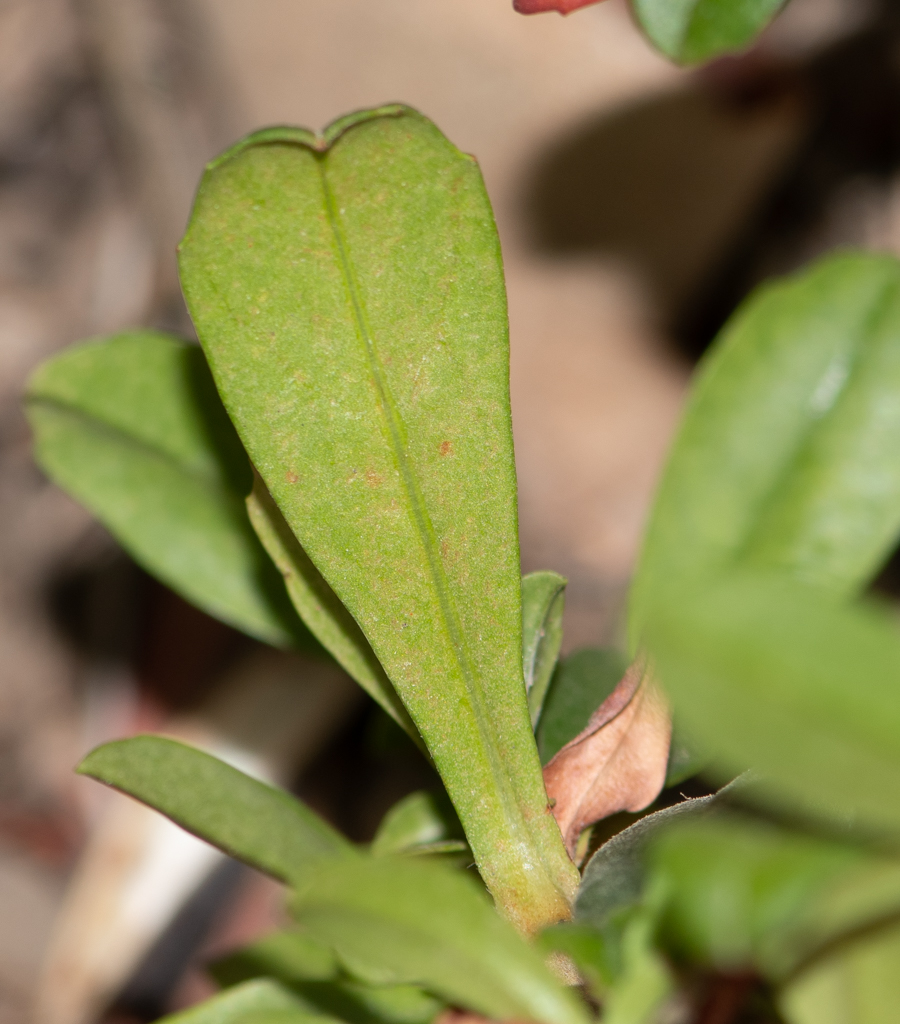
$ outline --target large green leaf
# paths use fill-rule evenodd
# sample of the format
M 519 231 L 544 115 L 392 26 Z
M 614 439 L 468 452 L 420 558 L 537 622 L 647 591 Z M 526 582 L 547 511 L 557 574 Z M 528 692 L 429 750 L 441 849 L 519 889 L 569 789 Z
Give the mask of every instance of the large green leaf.
M 500 1020 L 526 1020 L 557 1024 L 586 1024 L 587 1016 L 581 1002 L 554 978 L 535 949 L 529 945 L 497 914 L 471 877 L 418 858 L 395 859 L 386 857 L 321 863 L 298 891 L 291 908 L 310 934 L 332 946 L 352 973 L 373 983 L 422 985 L 450 1002 Z
M 636 640 L 654 591 L 671 580 L 699 576 L 738 565 L 781 570 L 841 597 L 853 595 L 871 579 L 893 545 L 900 527 L 900 316 L 900 262 L 888 256 L 845 254 L 828 258 L 793 280 L 765 287 L 748 301 L 705 360 L 695 385 L 656 500 L 632 592 L 630 630 Z
M 358 623 L 416 724 L 451 794 L 485 881 L 501 907 L 528 931 L 566 915 L 577 877 L 547 807 L 523 686 L 515 473 L 510 425 L 506 302 L 498 238 L 476 162 L 454 148 L 426 118 L 398 105 L 350 115 L 317 136 L 302 129 L 273 129 L 251 136 L 213 163 L 204 177 L 181 251 L 181 274 L 187 301 L 223 400 L 254 463 L 303 549 Z
M 27 398 L 38 462 L 51 478 L 89 508 L 143 566 L 198 606 L 250 634 L 279 645 L 312 641 L 291 607 L 283 583 L 252 531 L 242 502 L 251 485 L 250 465 L 219 399 L 200 348 L 154 332 L 137 332 L 75 347 L 41 365 L 30 381 Z
M 251 523 L 268 554 L 283 576 L 291 601 L 312 633 L 343 667 L 417 743 L 421 743 L 417 730 L 359 626 L 303 550 L 260 478 L 255 474 L 253 489 L 246 502 Z
M 678 589 L 678 593 L 661 596 L 651 616 L 648 638 L 660 678 L 672 698 L 684 731 L 715 758 L 720 767 L 732 771 L 751 766 L 762 770 L 769 792 L 818 814 L 896 833 L 900 825 L 900 643 L 894 618 L 876 606 L 843 607 L 812 589 L 771 574 L 745 573 Z
M 546 764 L 564 746 L 586 727 L 591 716 L 616 687 L 627 669 L 628 663 L 624 655 L 614 649 L 597 649 L 587 648 L 569 655 L 558 665 L 543 703 L 543 708 L 536 732 L 536 736 L 542 762 Z
M 858 938 L 841 946 L 828 957 L 816 964 L 785 988 L 778 1001 L 779 1008 L 787 1024 L 896 1024 L 900 1002 L 900 929 L 895 925 Z
M 537 724 L 559 654 L 562 640 L 562 621 L 566 580 L 558 574 L 548 571 L 538 571 L 522 577 L 523 667 L 529 708 L 533 725 Z
M 212 756 L 173 740 L 152 735 L 107 743 L 90 753 L 77 770 L 120 790 L 153 807 L 189 831 L 235 857 L 286 882 L 301 883 L 309 867 L 323 858 L 356 857 L 354 847 L 307 807 L 286 792 L 264 784 Z
M 304 1010 L 302 1002 L 288 990 L 276 982 L 269 980 L 257 980 L 234 988 L 190 1009 L 163 1018 L 164 1024 L 248 1024 L 270 1019 L 270 1015 L 277 1014 L 276 1020 L 282 1021 L 286 1024 L 324 1024 L 329 1018 L 310 1014 Z
M 702 62 L 724 53 L 742 49 L 749 45 L 782 7 L 787 0 L 632 0 L 632 5 L 639 23 L 650 39 L 664 54 L 681 63 L 689 64 Z
M 860 848 L 832 840 L 803 835 L 747 817 L 717 810 L 714 815 L 673 825 L 652 841 L 648 869 L 663 880 L 667 898 L 665 925 L 666 938 L 684 955 L 730 973 L 753 969 L 776 983 L 794 975 L 823 951 L 860 931 L 900 913 L 900 860 L 874 856 Z

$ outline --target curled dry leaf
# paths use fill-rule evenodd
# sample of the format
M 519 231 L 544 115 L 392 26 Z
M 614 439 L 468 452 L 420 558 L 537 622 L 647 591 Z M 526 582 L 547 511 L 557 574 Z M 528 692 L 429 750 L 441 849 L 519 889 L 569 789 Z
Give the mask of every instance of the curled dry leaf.
M 619 811 L 637 811 L 649 806 L 664 786 L 671 733 L 671 721 L 667 702 L 647 670 L 645 661 L 635 661 L 615 689 L 593 714 L 586 728 L 558 752 L 544 769 L 544 780 L 554 813 L 570 854 L 574 853 L 581 831 L 589 825 Z
M 513 6 L 518 13 L 527 14 L 536 14 L 555 10 L 564 15 L 583 7 L 598 3 L 601 0 L 514 0 Z

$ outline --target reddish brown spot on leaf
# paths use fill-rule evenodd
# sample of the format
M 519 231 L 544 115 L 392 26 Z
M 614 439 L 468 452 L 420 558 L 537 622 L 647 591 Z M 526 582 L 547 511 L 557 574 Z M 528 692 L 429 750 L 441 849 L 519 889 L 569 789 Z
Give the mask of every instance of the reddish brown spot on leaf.
M 294 484 L 298 482 L 299 478 L 297 474 L 290 470 L 285 473 L 285 477 L 286 481 L 290 484 Z
M 556 11 L 562 14 L 568 14 L 580 8 L 601 2 L 601 0 L 514 0 L 513 6 L 518 13 L 527 14 L 534 14 L 552 11 Z
M 453 453 L 453 446 L 451 440 L 445 440 L 440 444 L 439 449 L 439 454 L 444 457 Z
M 373 470 L 368 469 L 365 474 L 366 483 L 373 488 L 381 486 L 384 477 Z
M 671 724 L 667 702 L 642 662 L 634 662 L 616 688 L 597 710 L 584 730 L 557 753 L 544 769 L 544 781 L 553 806 L 553 812 L 572 856 L 583 828 L 616 812 L 642 810 L 654 800 L 664 786 L 671 734 Z

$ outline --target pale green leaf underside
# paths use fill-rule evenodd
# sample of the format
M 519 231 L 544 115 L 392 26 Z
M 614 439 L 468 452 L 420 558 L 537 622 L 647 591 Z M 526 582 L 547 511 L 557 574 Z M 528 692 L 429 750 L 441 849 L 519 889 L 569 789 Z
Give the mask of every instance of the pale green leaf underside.
M 562 640 L 562 620 L 564 605 L 565 578 L 551 571 L 539 571 L 524 576 L 522 580 L 523 664 L 529 709 L 533 726 L 537 723 L 559 654 Z
M 889 552 L 900 529 L 900 348 L 900 263 L 892 257 L 851 253 L 830 257 L 791 280 L 762 288 L 739 312 L 705 360 L 693 390 L 656 499 L 632 591 L 630 629 L 633 641 L 639 636 L 647 602 L 657 588 L 676 578 L 694 578 L 740 566 L 779 570 L 840 597 L 851 597 L 870 580 Z
M 692 64 L 708 60 L 721 54 L 746 48 L 785 4 L 786 0 L 632 0 L 632 5 L 639 23 L 650 39 L 664 54 L 681 63 Z
M 304 622 L 319 642 L 334 656 L 337 661 L 417 743 L 421 743 L 418 732 L 360 628 L 304 551 L 282 516 L 262 481 L 256 476 L 251 494 L 247 497 L 247 509 L 251 523 L 267 553 L 283 576 L 288 594 Z
M 312 643 L 291 607 L 279 576 L 251 530 L 242 501 L 250 486 L 250 464 L 220 402 L 200 348 L 153 332 L 137 332 L 71 348 L 41 366 L 30 381 L 27 399 L 38 462 L 51 478 L 89 508 L 143 566 L 200 608 L 259 638 L 280 645 Z
M 471 879 L 461 873 L 413 859 L 362 858 L 350 863 L 321 864 L 292 902 L 292 909 L 309 933 L 333 946 L 342 960 L 356 974 L 382 984 L 416 983 L 456 1004 L 500 1020 L 528 1020 L 556 1024 L 586 1024 L 586 1015 L 578 999 L 555 979 L 536 952 L 495 911 Z
M 354 848 L 310 809 L 287 793 L 256 780 L 212 756 L 173 740 L 150 735 L 108 743 L 91 752 L 77 770 L 120 790 L 153 807 L 189 831 L 235 857 L 285 882 L 301 883 L 309 867 L 321 859 L 354 856 Z
M 531 903 L 539 920 L 563 912 L 575 880 L 545 798 L 523 687 L 515 475 L 510 424 L 505 292 L 496 230 L 478 168 L 417 113 L 395 106 L 354 116 L 317 138 L 291 129 L 250 138 L 218 161 L 204 178 L 180 255 L 186 298 L 226 406 L 269 491 L 306 552 L 361 628 L 415 722 L 450 791 L 488 886 L 506 910 Z

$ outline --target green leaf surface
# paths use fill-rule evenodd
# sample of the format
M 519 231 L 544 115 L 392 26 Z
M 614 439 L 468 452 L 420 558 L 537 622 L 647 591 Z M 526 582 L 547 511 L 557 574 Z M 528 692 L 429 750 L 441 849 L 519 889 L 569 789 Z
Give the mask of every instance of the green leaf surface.
M 234 857 L 291 884 L 301 883 L 308 869 L 323 858 L 345 858 L 358 856 L 352 846 L 312 811 L 289 794 L 258 781 L 210 755 L 176 741 L 156 736 L 142 736 L 104 744 L 86 757 L 77 770 L 114 787 L 160 811 L 182 827 Z
M 265 641 L 280 645 L 313 643 L 291 607 L 283 583 L 251 529 L 243 503 L 251 484 L 249 461 L 222 406 L 200 348 L 155 332 L 135 332 L 73 347 L 43 364 L 30 379 L 27 396 L 28 416 L 34 432 L 36 459 L 51 478 L 91 510 L 144 567 L 205 611 Z
M 622 966 L 618 976 L 608 992 L 604 1003 L 603 1024 L 655 1024 L 660 1018 L 663 1005 L 675 990 L 675 978 L 656 946 L 656 914 L 654 908 L 646 907 L 631 915 L 624 928 L 622 943 Z
M 273 933 L 213 964 L 209 971 L 221 986 L 233 986 L 258 977 L 269 977 L 287 986 L 300 999 L 307 1012 L 327 1014 L 353 1024 L 429 1024 L 446 1005 L 419 988 L 407 985 L 387 986 L 367 985 L 344 975 L 332 949 L 295 929 Z
M 331 945 L 351 972 L 373 984 L 417 984 L 458 1005 L 500 1020 L 528 1020 L 556 1024 L 586 1024 L 586 1014 L 579 1001 L 554 978 L 538 955 L 493 908 L 473 880 L 463 874 L 420 859 L 360 858 L 350 861 L 321 863 L 295 897 L 291 907 L 303 926 L 318 939 Z
M 900 1002 L 900 929 L 894 926 L 857 939 L 847 944 L 786 987 L 779 997 L 778 1006 L 787 1024 L 896 1024 Z
M 747 48 L 784 5 L 787 0 L 632 0 L 632 6 L 639 23 L 652 42 L 665 54 L 677 62 L 687 64 L 700 63 L 722 54 Z
M 528 931 L 565 916 L 578 878 L 547 807 L 522 681 L 521 606 L 515 476 L 509 408 L 507 314 L 500 251 L 490 206 L 476 162 L 453 147 L 427 119 L 405 107 L 389 107 L 348 116 L 318 136 L 300 129 L 274 129 L 250 137 L 210 165 L 201 185 L 181 252 L 181 274 L 188 305 L 224 402 L 265 484 L 304 550 L 361 628 L 424 739 L 458 811 L 483 876 L 502 909 Z
M 665 931 L 669 942 L 693 959 L 730 973 L 754 969 L 776 983 L 792 975 L 808 961 L 843 938 L 900 912 L 900 860 L 873 856 L 863 849 L 835 841 L 800 834 L 744 816 L 717 810 L 715 815 L 673 825 L 652 841 L 648 869 L 664 880 L 668 900 L 665 915 Z
M 281 573 L 294 606 L 311 632 L 339 663 L 417 743 L 422 743 L 419 735 L 399 697 L 358 625 L 303 550 L 262 481 L 256 474 L 252 491 L 246 501 L 250 521 L 266 551 Z
M 589 989 L 592 996 L 599 1001 L 614 982 L 617 964 L 610 952 L 609 945 L 604 936 L 594 928 L 581 924 L 567 922 L 552 926 L 541 933 L 537 941 L 538 948 L 547 953 L 562 953 L 573 961 Z
M 615 688 L 628 668 L 628 662 L 624 655 L 614 649 L 585 649 L 571 654 L 558 665 L 548 691 L 536 732 L 536 737 L 542 763 L 547 764 L 557 752 L 584 729 L 593 713 Z
M 877 830 L 900 831 L 900 641 L 894 617 L 876 606 L 840 607 L 819 592 L 771 574 L 745 573 L 678 591 L 657 602 L 648 636 L 658 675 L 673 700 L 681 725 L 715 760 L 720 769 L 736 772 L 749 766 L 761 770 L 770 795 L 812 814 Z
M 900 525 L 900 402 L 900 263 L 890 256 L 850 253 L 829 257 L 795 278 L 762 288 L 744 305 L 702 363 L 656 499 L 632 591 L 629 630 L 636 643 L 654 592 L 669 582 L 742 566 L 779 570 L 840 597 L 853 596 L 870 581 L 894 545 Z
M 371 846 L 371 852 L 378 857 L 413 851 L 419 847 L 432 846 L 454 840 L 464 839 L 464 833 L 451 803 L 444 795 L 419 790 L 402 799 L 389 810 L 380 824 Z
M 548 688 L 557 662 L 562 641 L 562 623 L 566 578 L 549 571 L 538 571 L 522 577 L 523 665 L 529 708 L 533 725 L 537 724 Z
M 303 1005 L 298 998 L 280 984 L 270 980 L 255 980 L 218 995 L 191 1009 L 162 1018 L 163 1024 L 247 1024 L 272 1013 L 287 1013 L 298 1014 L 297 1023 L 323 1021 L 327 1018 L 304 1014 Z

